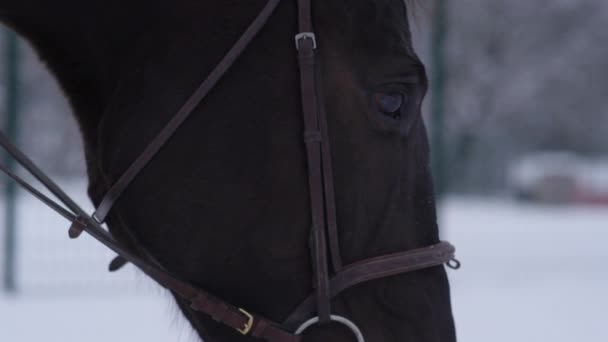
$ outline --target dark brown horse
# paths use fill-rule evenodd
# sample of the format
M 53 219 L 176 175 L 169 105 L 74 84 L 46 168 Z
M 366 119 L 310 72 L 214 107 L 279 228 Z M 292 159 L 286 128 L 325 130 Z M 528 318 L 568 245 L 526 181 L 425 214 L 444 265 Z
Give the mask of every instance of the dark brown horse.
M 276 321 L 282 321 L 311 291 L 311 269 L 308 246 L 310 222 L 305 151 L 301 137 L 302 127 L 298 72 L 292 37 L 296 31 L 296 1 L 284 0 L 257 38 L 172 139 L 126 191 L 107 219 L 112 234 L 137 254 L 151 256 L 172 273 L 231 302 L 240 304 Z M 267 0 L 88 0 L 5 0 L 0 6 L 0 18 L 32 44 L 63 87 L 82 129 L 90 183 L 89 194 L 95 204 L 208 74 L 262 8 Z M 320 94 L 325 98 L 334 167 L 337 211 L 343 260 L 348 263 L 383 254 L 403 251 L 436 243 L 438 238 L 427 138 L 419 109 L 426 90 L 426 74 L 412 47 L 406 4 L 401 0 L 317 0 L 313 2 L 322 77 Z M 333 301 L 334 311 L 355 321 L 369 341 L 455 342 L 448 283 L 443 267 L 436 267 L 368 282 L 345 291 Z M 199 335 L 207 341 L 246 341 L 250 339 L 193 311 L 177 297 L 178 304 Z M 338 325 L 311 328 L 304 341 L 353 341 L 349 332 Z

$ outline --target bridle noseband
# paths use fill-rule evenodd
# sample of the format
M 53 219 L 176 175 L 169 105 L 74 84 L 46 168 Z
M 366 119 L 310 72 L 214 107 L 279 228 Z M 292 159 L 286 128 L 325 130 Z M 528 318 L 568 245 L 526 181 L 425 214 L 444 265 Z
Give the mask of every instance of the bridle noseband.
M 282 323 L 277 323 L 233 305 L 174 276 L 154 261 L 141 258 L 118 243 L 101 225 L 118 199 L 128 186 L 161 149 L 232 65 L 267 22 L 281 0 L 269 0 L 260 13 L 218 65 L 142 153 L 110 189 L 94 213 L 90 216 L 81 208 L 0 132 L 0 143 L 10 155 L 61 201 L 62 205 L 47 197 L 1 164 L 0 169 L 32 194 L 71 222 L 69 237 L 76 238 L 85 231 L 120 256 L 138 267 L 150 277 L 188 302 L 193 310 L 207 314 L 216 321 L 231 327 L 243 334 L 274 342 L 297 342 L 301 340 L 301 334 L 312 325 L 327 323 L 333 321 L 344 325 L 350 329 L 358 341 L 363 341 L 363 334 L 355 323 L 344 317 L 332 314 L 331 300 L 344 290 L 363 282 L 441 265 L 460 266 L 454 258 L 455 249 L 451 244 L 444 242 L 418 249 L 372 258 L 344 266 L 340 257 L 331 155 L 325 109 L 317 95 L 315 66 L 317 42 L 312 23 L 311 0 L 298 0 L 298 12 L 299 32 L 295 37 L 300 73 L 302 107 L 304 126 L 304 139 L 307 157 L 311 212 L 311 250 L 314 275 L 313 293 Z M 329 273 L 329 261 L 330 257 L 333 274 Z

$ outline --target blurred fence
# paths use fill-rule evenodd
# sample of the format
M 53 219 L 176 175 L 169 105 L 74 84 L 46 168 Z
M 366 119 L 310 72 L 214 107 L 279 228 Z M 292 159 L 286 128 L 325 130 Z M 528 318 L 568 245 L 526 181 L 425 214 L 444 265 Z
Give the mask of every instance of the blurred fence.
M 61 294 L 89 294 L 145 292 L 154 288 L 130 266 L 116 273 L 108 273 L 107 268 L 109 263 L 115 255 L 109 250 L 85 234 L 77 240 L 69 240 L 67 234 L 68 222 L 25 192 L 18 192 L 16 204 L 16 251 L 15 278 L 18 292 Z M 84 179 L 79 180 L 69 179 L 60 181 L 66 191 L 87 209 L 92 209 L 86 196 Z M 0 206 L 4 207 L 4 201 L 0 200 Z
M 17 141 L 19 101 L 19 53 L 17 37 L 8 31 L 5 36 L 5 88 L 4 97 L 5 109 L 3 130 L 9 139 Z M 5 230 L 3 236 L 3 246 L 4 250 L 2 279 L 3 287 L 7 292 L 14 292 L 16 288 L 15 270 L 16 266 L 15 258 L 16 252 L 16 229 L 15 225 L 16 203 L 16 185 L 12 182 L 6 182 L 4 189 L 4 224 Z M 6 154 L 4 154 L 3 163 L 9 171 L 15 171 L 15 162 Z
M 18 190 L 13 182 L 3 177 L 0 190 L 0 260 L 3 288 L 9 292 L 46 293 L 69 293 L 140 292 L 150 287 L 139 286 L 141 277 L 130 267 L 115 274 L 110 274 L 106 267 L 114 255 L 87 236 L 71 242 L 67 236 L 68 223 L 28 194 Z M 7 31 L 2 31 L 0 66 L 4 66 L 0 75 L 0 115 L 3 131 L 37 163 L 46 171 L 58 178 L 60 182 L 82 205 L 91 209 L 86 194 L 86 179 L 84 169 L 84 161 L 78 129 L 62 96 L 48 73 L 25 44 L 19 44 L 15 36 Z M 3 164 L 13 167 L 12 160 L 3 152 Z
M 445 160 L 441 172 L 446 174 L 448 191 L 494 194 L 502 192 L 507 185 L 507 170 L 511 162 L 531 153 L 547 151 L 566 151 L 594 158 L 608 154 L 606 135 L 608 131 L 608 103 L 605 98 L 608 81 L 608 52 L 605 47 L 608 42 L 608 2 L 603 0 L 558 1 L 550 0 L 526 1 L 479 0 L 445 1 L 444 23 L 446 27 L 445 48 L 445 118 L 440 132 L 445 143 L 443 153 Z M 432 30 L 428 26 L 436 10 L 432 4 L 442 4 L 441 0 L 426 2 L 417 29 L 414 39 L 431 76 L 435 74 L 432 51 L 430 46 Z M 431 93 L 426 103 L 427 120 L 433 118 L 431 105 L 436 94 Z

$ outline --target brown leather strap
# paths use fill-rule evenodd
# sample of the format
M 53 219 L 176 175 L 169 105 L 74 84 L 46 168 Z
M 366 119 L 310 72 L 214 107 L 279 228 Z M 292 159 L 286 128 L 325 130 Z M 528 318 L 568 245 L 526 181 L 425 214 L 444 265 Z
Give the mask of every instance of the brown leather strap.
M 316 289 L 317 301 L 317 311 L 321 323 L 326 323 L 330 321 L 331 307 L 329 293 L 329 277 L 325 223 L 325 212 L 326 204 L 323 191 L 323 177 L 321 141 L 322 134 L 319 124 L 319 104 L 316 92 L 315 56 L 316 38 L 312 30 L 312 17 L 310 0 L 298 0 L 300 34 L 296 35 L 296 45 L 298 52 L 301 86 L 301 93 L 305 140 L 307 156 L 310 198 L 312 227 L 312 258 L 314 277 L 314 285 Z
M 68 219 L 74 219 L 76 215 L 86 214 L 84 210 L 81 208 L 58 186 L 39 168 L 19 149 L 14 145 L 10 141 L 3 132 L 0 132 L 0 144 L 5 150 L 10 155 L 26 170 L 36 179 L 42 184 L 69 209 L 72 213 L 62 208 L 61 205 L 55 203 L 47 197 L 43 195 L 32 187 L 26 182 L 22 180 L 8 169 L 1 170 L 4 172 L 31 193 L 46 204 L 53 208 L 58 213 Z
M 342 264 L 339 239 L 336 208 L 335 193 L 333 177 L 333 171 L 331 149 L 329 137 L 326 112 L 322 95 L 323 94 L 321 81 L 318 83 L 317 89 L 320 101 L 319 112 L 319 122 L 322 139 L 322 158 L 324 182 L 324 190 L 326 205 L 327 235 L 329 243 L 329 247 L 330 255 L 334 272 L 339 272 L 342 268 Z
M 302 338 L 284 330 L 275 323 L 264 318 L 248 312 L 243 309 L 235 307 L 224 301 L 218 299 L 203 291 L 198 290 L 197 295 L 191 299 L 191 308 L 197 311 L 205 313 L 211 316 L 214 320 L 230 327 L 244 335 L 248 335 L 274 342 L 298 342 Z
M 183 105 L 175 115 L 145 149 L 141 154 L 122 175 L 103 198 L 95 213 L 92 215 L 98 222 L 103 223 L 106 219 L 108 214 L 118 199 L 129 185 L 142 170 L 149 163 L 181 125 L 190 115 L 202 100 L 206 97 L 209 92 L 229 69 L 263 27 L 280 2 L 282 0 L 269 0 L 264 8 L 234 45 L 199 87 Z
M 12 179 L 25 190 L 42 202 L 57 213 L 69 221 L 73 221 L 76 219 L 76 215 L 68 209 L 48 197 L 39 191 L 13 172 L 5 165 L 0 165 L 0 171 L 4 173 Z M 4 139 L 4 133 L 0 131 L 0 136 Z M 2 146 L 6 149 L 5 145 Z
M 440 242 L 440 243 L 426 247 L 408 251 L 371 258 L 347 266 L 340 272 L 331 279 L 331 298 L 336 296 L 346 289 L 367 281 L 415 271 L 441 265 L 449 262 L 455 258 L 455 249 L 449 242 Z M 289 329 L 293 329 L 313 315 L 315 310 L 315 295 L 313 292 L 305 301 L 301 303 L 291 315 L 281 324 Z

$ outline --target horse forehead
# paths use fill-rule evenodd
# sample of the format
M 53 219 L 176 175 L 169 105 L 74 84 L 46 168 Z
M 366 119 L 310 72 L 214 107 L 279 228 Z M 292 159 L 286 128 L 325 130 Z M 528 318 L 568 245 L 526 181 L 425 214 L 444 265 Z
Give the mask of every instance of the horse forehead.
M 327 0 L 318 4 L 319 10 L 316 16 L 319 33 L 329 41 L 333 47 L 346 49 L 350 51 L 380 53 L 403 55 L 413 54 L 406 4 L 404 0 L 362 0 L 358 1 L 346 0 Z

